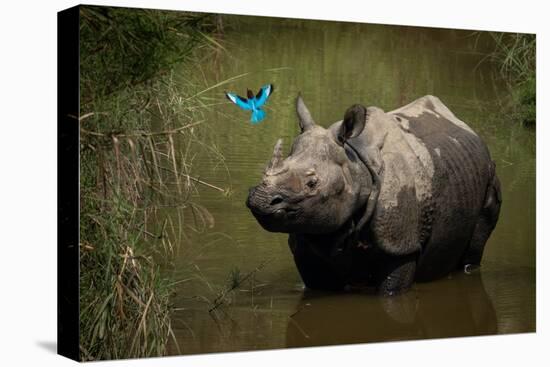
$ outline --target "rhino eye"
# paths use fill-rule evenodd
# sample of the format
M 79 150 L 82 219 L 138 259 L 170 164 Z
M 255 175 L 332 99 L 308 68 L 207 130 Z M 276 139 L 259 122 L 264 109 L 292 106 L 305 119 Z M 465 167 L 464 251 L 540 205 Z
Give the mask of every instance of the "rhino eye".
M 311 178 L 307 181 L 306 185 L 311 189 L 313 189 L 317 184 L 317 179 L 315 178 Z

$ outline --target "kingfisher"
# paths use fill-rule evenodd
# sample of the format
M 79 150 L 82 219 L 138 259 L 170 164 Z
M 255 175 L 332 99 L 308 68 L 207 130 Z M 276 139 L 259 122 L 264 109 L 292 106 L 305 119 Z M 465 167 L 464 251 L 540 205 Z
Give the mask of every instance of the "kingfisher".
M 273 92 L 274 88 L 273 84 L 267 84 L 260 88 L 259 92 L 254 96 L 253 92 L 249 89 L 247 89 L 247 98 L 244 98 L 234 93 L 225 93 L 226 97 L 232 102 L 244 110 L 252 111 L 251 119 L 250 120 L 252 124 L 257 124 L 261 122 L 265 117 L 266 113 L 261 108 L 266 102 L 269 97 Z

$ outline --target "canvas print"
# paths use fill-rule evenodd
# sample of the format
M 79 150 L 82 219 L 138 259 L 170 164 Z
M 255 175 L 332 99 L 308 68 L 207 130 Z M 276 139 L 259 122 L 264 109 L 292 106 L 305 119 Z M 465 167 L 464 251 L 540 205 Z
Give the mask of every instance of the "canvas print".
M 464 30 L 130 8 L 79 6 L 60 13 L 59 169 L 79 178 L 60 182 L 60 309 L 60 353 L 84 361 L 486 335 L 535 332 L 535 159 L 536 111 L 535 34 Z

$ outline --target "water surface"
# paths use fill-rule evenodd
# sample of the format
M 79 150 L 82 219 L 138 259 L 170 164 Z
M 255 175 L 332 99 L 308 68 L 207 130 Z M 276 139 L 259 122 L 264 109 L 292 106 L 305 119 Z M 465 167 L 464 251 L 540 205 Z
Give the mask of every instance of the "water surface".
M 176 289 L 174 323 L 176 339 L 182 354 L 460 336 L 527 332 L 535 330 L 535 134 L 510 120 L 503 105 L 509 92 L 494 65 L 482 62 L 485 40 L 465 31 L 245 17 L 228 17 L 223 40 L 227 50 L 211 65 L 205 65 L 205 78 L 214 83 L 238 75 L 250 73 L 223 87 L 244 95 L 247 88 L 256 89 L 267 83 L 275 83 L 275 91 L 267 105 L 267 118 L 263 124 L 253 126 L 248 123 L 249 114 L 229 104 L 220 105 L 207 115 L 216 147 L 226 157 L 223 166 L 204 151 L 194 161 L 194 173 L 210 183 L 232 189 L 230 198 L 205 187 L 199 187 L 200 201 L 214 216 L 215 227 L 191 235 L 197 249 L 192 256 L 184 250 L 176 262 L 178 279 L 187 279 L 190 260 L 194 263 L 192 279 L 180 283 Z M 287 245 L 287 235 L 266 232 L 256 222 L 244 204 L 249 187 L 258 184 L 277 138 L 283 137 L 286 152 L 298 129 L 293 100 L 300 90 L 317 123 L 326 126 L 341 118 L 347 107 L 354 103 L 377 106 L 389 111 L 427 94 L 436 95 L 460 118 L 468 123 L 488 144 L 502 184 L 503 202 L 500 220 L 487 245 L 481 271 L 469 275 L 458 273 L 434 282 L 417 284 L 405 295 L 389 298 L 366 294 L 336 294 L 305 291 Z M 210 301 L 228 284 L 231 273 L 249 277 L 238 289 L 228 294 L 228 302 L 209 314 Z M 223 89 L 211 92 L 211 97 L 223 102 Z M 177 354 L 173 344 L 170 352 Z

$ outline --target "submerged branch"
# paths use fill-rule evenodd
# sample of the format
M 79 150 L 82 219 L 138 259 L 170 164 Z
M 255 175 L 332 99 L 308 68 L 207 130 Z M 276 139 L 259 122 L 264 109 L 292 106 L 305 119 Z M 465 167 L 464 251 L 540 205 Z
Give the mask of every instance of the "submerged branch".
M 229 287 L 220 292 L 218 296 L 212 301 L 212 307 L 210 307 L 209 312 L 211 313 L 223 304 L 224 304 L 226 295 L 231 292 L 240 287 L 243 283 L 254 275 L 262 270 L 267 264 L 274 259 L 270 259 L 264 261 L 254 269 L 241 278 L 236 281 Z

